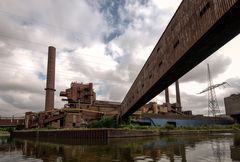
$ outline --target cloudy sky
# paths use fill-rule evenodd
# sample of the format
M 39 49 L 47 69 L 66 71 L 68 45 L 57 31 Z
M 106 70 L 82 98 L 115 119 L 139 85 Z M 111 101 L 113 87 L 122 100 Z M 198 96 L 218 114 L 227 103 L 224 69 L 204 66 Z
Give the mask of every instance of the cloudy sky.
M 0 69 L 0 116 L 23 116 L 25 111 L 40 111 L 44 109 L 44 90 L 46 82 L 47 48 L 51 45 L 56 47 L 57 51 L 56 68 L 56 81 L 55 108 L 61 108 L 64 104 L 59 96 L 59 92 L 69 87 L 71 82 L 74 81 L 86 83 L 93 82 L 95 90 L 97 94 L 97 99 L 102 100 L 122 101 L 124 97 L 164 30 L 182 0 L 167 1 L 165 0 L 118 0 L 114 1 L 108 0 L 91 1 L 83 0 L 20 0 L 0 0 Z M 220 49 L 210 57 L 180 79 L 180 85 L 183 108 L 183 110 L 191 110 L 196 114 L 207 114 L 207 94 L 198 95 L 198 93 L 207 87 L 207 74 L 206 63 L 210 64 L 212 75 L 215 83 L 228 82 L 230 86 L 223 88 L 216 89 L 217 96 L 222 113 L 225 113 L 223 101 L 223 98 L 231 94 L 240 92 L 240 75 L 238 69 L 240 56 L 237 52 L 239 51 L 240 36 L 237 37 Z M 175 102 L 175 93 L 174 86 L 170 86 L 171 101 Z M 160 103 L 164 102 L 163 93 L 152 99 Z

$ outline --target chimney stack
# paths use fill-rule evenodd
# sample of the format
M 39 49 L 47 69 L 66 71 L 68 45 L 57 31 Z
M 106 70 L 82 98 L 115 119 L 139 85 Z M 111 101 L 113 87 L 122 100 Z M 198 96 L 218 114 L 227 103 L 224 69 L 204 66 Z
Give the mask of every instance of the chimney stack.
M 179 84 L 178 79 L 175 83 L 176 89 L 176 102 L 178 105 L 180 109 L 181 112 L 181 102 L 180 95 Z
M 49 46 L 48 49 L 48 59 L 47 70 L 47 74 L 46 89 L 45 87 L 46 92 L 45 107 L 45 111 L 48 111 L 54 109 L 54 100 L 55 84 L 55 63 L 56 51 L 55 47 Z
M 169 98 L 169 93 L 168 86 L 165 90 L 165 101 L 168 105 L 170 103 Z

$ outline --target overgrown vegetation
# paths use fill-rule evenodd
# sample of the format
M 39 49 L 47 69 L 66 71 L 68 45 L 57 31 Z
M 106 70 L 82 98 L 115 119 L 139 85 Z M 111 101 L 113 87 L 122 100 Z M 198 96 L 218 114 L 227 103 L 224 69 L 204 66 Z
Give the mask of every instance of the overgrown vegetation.
M 10 127 L 0 127 L 0 134 L 4 134 L 14 131 L 14 128 Z
M 126 124 L 124 123 L 119 126 L 120 128 L 129 129 L 140 129 L 157 130 L 189 130 L 223 130 L 227 129 L 234 130 L 239 130 L 240 132 L 240 124 L 228 125 L 206 125 L 197 127 L 191 126 L 187 126 L 175 127 L 174 125 L 168 124 L 164 126 L 143 126 L 135 124 Z
M 165 130 L 163 129 L 170 130 L 219 130 L 223 129 L 221 130 L 227 129 L 240 130 L 240 124 L 236 124 L 232 125 L 205 125 L 196 127 L 194 126 L 186 126 L 176 127 L 172 125 L 165 125 L 164 127 L 160 127 L 158 128 Z
M 239 130 L 240 132 L 240 124 L 228 125 L 206 125 L 197 127 L 193 126 L 185 126 L 177 127 L 173 125 L 169 124 L 166 125 L 161 127 L 162 126 L 144 126 L 136 124 L 131 123 L 131 118 L 125 121 L 122 121 L 120 125 L 119 126 L 113 118 L 104 117 L 100 120 L 91 122 L 88 126 L 88 128 L 116 128 L 131 129 L 135 129 L 154 130 L 222 130 L 226 129 Z
M 49 124 L 45 126 L 47 127 L 45 128 L 50 129 L 57 129 L 54 127 L 50 124 Z
M 92 121 L 88 126 L 88 128 L 116 128 L 117 126 L 116 121 L 114 119 L 106 117 L 103 117 L 101 120 L 97 121 Z
M 118 128 L 129 129 L 155 129 L 155 127 L 147 126 L 143 126 L 135 124 L 122 124 L 118 126 L 120 127 Z

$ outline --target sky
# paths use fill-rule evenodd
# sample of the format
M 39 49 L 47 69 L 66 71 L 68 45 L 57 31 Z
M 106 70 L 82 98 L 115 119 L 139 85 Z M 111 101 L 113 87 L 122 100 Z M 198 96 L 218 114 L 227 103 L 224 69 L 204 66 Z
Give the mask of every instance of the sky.
M 55 46 L 57 51 L 56 66 L 56 78 L 55 107 L 59 108 L 63 107 L 65 103 L 60 99 L 59 92 L 70 87 L 71 82 L 75 81 L 86 83 L 93 82 L 98 101 L 99 100 L 108 100 L 121 102 L 156 44 L 171 18 L 181 2 L 181 0 L 168 1 L 162 0 L 115 0 L 117 1 L 105 0 L 92 1 L 84 0 L 44 0 L 20 0 L 0 0 L 0 90 L 0 116 L 23 116 L 26 111 L 33 111 L 35 112 L 44 110 L 46 78 L 47 54 L 48 46 Z M 216 91 L 221 113 L 225 113 L 223 98 L 235 93 L 240 93 L 240 75 L 238 69 L 240 57 L 238 48 L 240 41 L 239 35 L 232 40 L 180 79 L 180 87 L 183 110 L 192 110 L 194 114 L 208 114 L 207 99 L 207 93 L 201 94 L 197 94 L 208 86 L 207 77 L 207 63 L 209 63 L 214 84 L 228 82 L 229 86 L 215 89 Z M 175 86 L 169 86 L 171 102 L 175 102 Z M 163 93 L 161 93 L 152 100 L 161 104 L 164 102 Z

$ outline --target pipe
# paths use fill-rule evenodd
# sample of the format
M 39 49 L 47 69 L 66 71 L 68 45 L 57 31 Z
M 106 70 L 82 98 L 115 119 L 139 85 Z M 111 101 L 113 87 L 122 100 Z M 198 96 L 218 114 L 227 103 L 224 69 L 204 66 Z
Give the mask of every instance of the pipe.
M 55 47 L 49 46 L 48 49 L 48 59 L 47 70 L 47 74 L 46 89 L 45 87 L 46 92 L 45 107 L 45 111 L 48 111 L 54 109 L 54 100 L 55 84 L 55 63 L 56 51 Z

